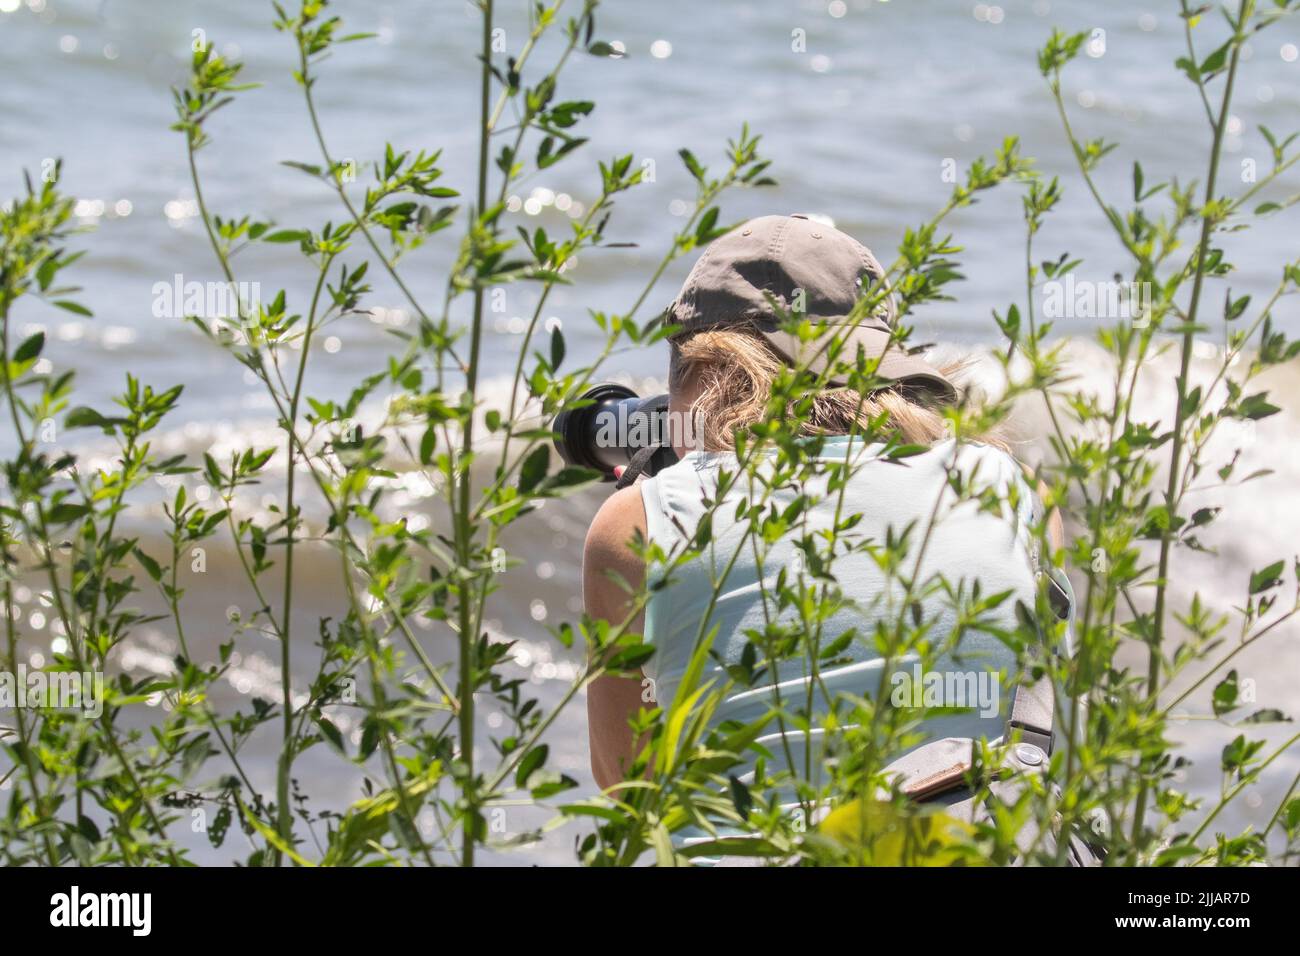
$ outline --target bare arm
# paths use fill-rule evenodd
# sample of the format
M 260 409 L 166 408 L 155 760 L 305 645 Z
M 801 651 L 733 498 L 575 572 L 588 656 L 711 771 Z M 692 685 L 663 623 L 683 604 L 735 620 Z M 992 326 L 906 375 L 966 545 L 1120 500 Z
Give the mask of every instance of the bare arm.
M 605 620 L 616 626 L 623 624 L 633 610 L 631 596 L 623 584 L 637 590 L 644 581 L 644 565 L 629 545 L 635 533 L 645 534 L 645 516 L 639 488 L 634 486 L 615 492 L 598 511 L 589 530 L 584 549 L 583 566 L 583 593 L 585 610 L 591 617 Z M 587 697 L 591 766 L 598 785 L 606 789 L 622 781 L 640 745 L 629 726 L 629 719 L 644 705 L 642 680 L 605 674 L 589 684 Z M 638 613 L 628 627 L 639 634 L 644 627 L 643 614 Z
M 1064 547 L 1064 539 L 1063 522 L 1059 508 L 1053 507 L 1047 516 L 1047 535 L 1050 543 L 1054 549 L 1060 549 Z M 1039 496 L 1046 505 L 1049 495 L 1048 487 L 1044 482 L 1039 482 L 1038 489 Z

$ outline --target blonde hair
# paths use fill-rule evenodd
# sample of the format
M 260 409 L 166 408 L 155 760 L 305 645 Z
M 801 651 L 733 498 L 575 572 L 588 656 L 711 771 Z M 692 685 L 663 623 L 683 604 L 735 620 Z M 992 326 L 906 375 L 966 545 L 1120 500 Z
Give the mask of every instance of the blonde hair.
M 670 388 L 676 392 L 693 383 L 700 391 L 692 406 L 695 433 L 707 451 L 734 450 L 736 432 L 763 420 L 774 382 L 786 364 L 754 328 L 701 330 L 670 341 Z M 816 394 L 801 429 L 808 434 L 839 435 L 870 428 L 870 423 L 885 417 L 885 429 L 894 431 L 905 443 L 930 445 L 949 436 L 939 400 L 918 389 L 905 392 L 893 386 L 864 396 L 849 388 L 828 388 Z M 965 366 L 959 362 L 940 369 L 947 377 Z

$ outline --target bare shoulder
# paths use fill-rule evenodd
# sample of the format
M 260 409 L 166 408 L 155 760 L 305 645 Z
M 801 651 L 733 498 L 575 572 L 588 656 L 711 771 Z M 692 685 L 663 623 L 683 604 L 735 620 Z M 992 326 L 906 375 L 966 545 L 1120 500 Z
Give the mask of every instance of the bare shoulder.
M 629 545 L 638 534 L 644 538 L 646 531 L 646 517 L 640 490 L 636 484 L 614 492 L 602 505 L 594 517 L 587 535 L 584 551 L 585 560 L 611 561 L 621 565 L 630 560 L 639 565 L 640 560 Z
M 645 511 L 639 487 L 633 485 L 613 493 L 602 505 L 594 517 L 586 538 L 583 561 L 584 600 L 589 613 L 608 618 L 617 614 L 627 594 L 616 579 L 620 578 L 634 588 L 639 586 L 644 576 L 644 564 L 631 545 L 636 536 L 644 537 L 646 533 Z

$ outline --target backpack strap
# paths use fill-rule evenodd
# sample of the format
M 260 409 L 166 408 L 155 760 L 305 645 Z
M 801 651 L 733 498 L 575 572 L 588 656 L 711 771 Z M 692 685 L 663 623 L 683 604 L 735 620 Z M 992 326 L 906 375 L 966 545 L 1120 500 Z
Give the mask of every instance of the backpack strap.
M 1053 748 L 1055 692 L 1051 675 L 1046 673 L 1032 684 L 1018 684 L 1013 692 L 1011 710 L 1006 729 L 1006 739 L 1010 740 L 1014 731 L 1018 731 L 1023 742 L 1033 744 L 1050 756 Z
M 1053 750 L 1055 710 L 1055 687 L 1050 673 L 1045 673 L 1033 684 L 1017 684 L 1012 693 L 1011 711 L 1006 728 L 1006 740 L 1010 739 L 1014 731 L 1018 731 L 1022 741 L 1032 744 L 1050 756 Z M 1069 621 L 1073 612 L 1073 597 L 1063 573 L 1049 563 L 1045 566 L 1041 561 L 1037 542 L 1030 542 L 1031 565 L 1037 582 L 1045 578 L 1050 608 L 1062 620 Z M 1037 493 L 1030 487 L 1029 494 L 1031 521 L 1042 521 L 1042 504 Z

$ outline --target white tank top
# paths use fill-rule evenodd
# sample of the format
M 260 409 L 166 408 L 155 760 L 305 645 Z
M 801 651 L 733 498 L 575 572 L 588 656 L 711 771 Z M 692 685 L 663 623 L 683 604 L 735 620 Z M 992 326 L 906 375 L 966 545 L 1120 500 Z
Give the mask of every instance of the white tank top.
M 886 589 L 886 576 L 870 555 L 857 552 L 836 558 L 832 569 L 846 600 L 823 625 L 821 647 L 853 628 L 857 635 L 837 657 L 851 661 L 817 669 L 819 681 L 811 681 L 808 654 L 779 662 L 751 689 L 736 684 L 726 692 L 710 723 L 757 720 L 771 707 L 776 683 L 787 712 L 807 708 L 809 683 L 814 684 L 814 714 L 827 708 L 819 682 L 832 697 L 844 694 L 879 697 L 881 691 L 907 706 L 932 706 L 938 694 L 946 706 L 961 706 L 963 695 L 970 712 L 929 717 L 918 729 L 929 739 L 951 736 L 999 738 L 1009 710 L 1016 655 L 996 633 L 1016 630 L 1016 602 L 1035 607 L 1037 555 L 1030 529 L 1038 500 L 1018 463 L 1009 454 L 988 445 L 945 441 L 913 457 L 891 461 L 879 457 L 882 446 L 842 437 L 826 440 L 819 458 L 842 461 L 850 454 L 857 467 L 845 490 L 841 518 L 860 513 L 861 519 L 843 540 L 897 540 L 911 524 L 909 555 L 900 566 L 910 576 L 936 501 L 943 495 L 921 562 L 917 588 L 923 620 L 935 622 L 929 632 L 935 644 L 951 644 L 957 606 L 949 592 L 920 586 L 938 575 L 968 596 L 978 579 L 981 596 L 1011 593 L 922 674 L 916 655 L 894 659 L 882 685 L 885 663 L 871 640 L 876 621 L 894 621 L 905 590 L 897 579 Z M 729 679 L 723 666 L 739 663 L 751 630 L 763 631 L 765 615 L 753 548 L 735 520 L 735 504 L 746 495 L 737 486 L 713 515 L 712 541 L 703 554 L 673 572 L 667 585 L 653 592 L 646 607 L 645 638 L 656 650 L 643 669 L 662 708 L 671 704 L 701 635 L 718 625 L 702 680 L 722 687 Z M 737 469 L 734 454 L 695 452 L 641 484 L 649 540 L 669 554 L 680 553 L 686 535 L 695 531 L 717 486 L 719 468 Z M 824 783 L 817 757 L 819 734 L 788 728 L 783 737 L 775 721 L 760 741 L 773 755 L 778 770 L 792 756 L 797 776 L 804 777 L 806 744 L 812 742 L 812 784 Z M 948 485 L 949 467 L 963 476 L 971 489 L 1015 490 L 1018 507 L 982 511 L 978 501 L 960 501 Z M 768 612 L 775 617 L 775 581 L 780 568 L 798 567 L 793 535 L 786 534 L 766 554 L 762 564 L 769 589 Z M 808 483 L 805 492 L 820 500 L 808 515 L 811 529 L 832 525 L 838 493 L 827 494 L 825 475 Z M 706 626 L 700 630 L 715 585 L 735 555 Z M 773 490 L 769 500 L 784 509 L 798 492 L 794 488 Z M 646 569 L 651 584 L 663 579 L 663 565 Z

